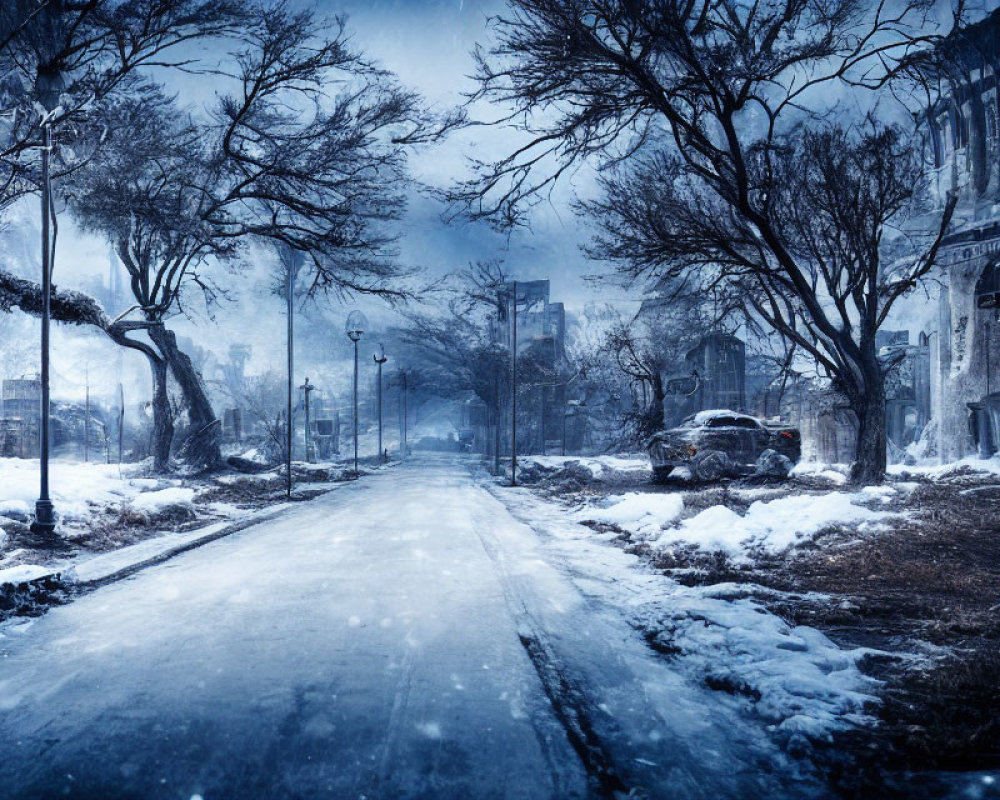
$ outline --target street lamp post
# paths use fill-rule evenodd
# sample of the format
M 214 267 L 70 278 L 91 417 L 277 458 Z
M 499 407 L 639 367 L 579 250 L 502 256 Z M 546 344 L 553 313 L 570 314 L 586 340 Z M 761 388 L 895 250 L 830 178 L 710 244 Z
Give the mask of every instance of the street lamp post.
M 297 273 L 304 260 L 303 252 L 284 246 L 279 249 L 281 263 L 285 270 L 286 311 L 287 319 L 286 342 L 287 374 L 285 443 L 286 447 L 286 496 L 290 499 L 292 490 L 293 419 L 294 363 L 294 292 Z
M 46 114 L 42 121 L 41 167 L 42 171 L 41 201 L 42 221 L 41 239 L 42 297 L 40 393 L 40 493 L 35 505 L 35 518 L 31 526 L 34 532 L 48 535 L 52 534 L 55 528 L 55 510 L 49 495 L 50 399 L 50 335 L 52 256 L 50 240 L 50 227 L 53 211 L 50 169 L 51 137 L 51 114 L 58 106 L 59 95 L 63 87 L 62 77 L 58 69 L 51 67 L 37 74 L 37 88 L 41 105 L 45 108 Z
M 359 432 L 358 411 L 358 343 L 367 327 L 367 321 L 362 312 L 354 309 L 348 316 L 345 326 L 345 332 L 354 345 L 354 369 L 353 392 L 353 420 L 354 442 L 354 472 L 356 478 L 359 474 L 358 455 L 358 436 Z
M 408 454 L 408 399 L 407 395 L 408 385 L 408 374 L 405 370 L 401 370 L 402 400 L 402 437 L 401 458 L 405 459 Z
M 517 467 L 517 442 L 516 438 L 517 430 L 517 281 L 513 281 L 512 306 L 512 351 L 511 356 L 512 368 L 511 417 L 511 446 L 512 462 L 511 483 L 512 487 L 517 485 L 516 471 Z
M 377 387 L 378 417 L 378 458 L 379 464 L 383 464 L 383 401 L 382 394 L 383 390 L 382 371 L 383 365 L 387 360 L 382 344 L 378 344 L 378 349 L 373 356 L 375 363 L 378 364 L 378 383 Z

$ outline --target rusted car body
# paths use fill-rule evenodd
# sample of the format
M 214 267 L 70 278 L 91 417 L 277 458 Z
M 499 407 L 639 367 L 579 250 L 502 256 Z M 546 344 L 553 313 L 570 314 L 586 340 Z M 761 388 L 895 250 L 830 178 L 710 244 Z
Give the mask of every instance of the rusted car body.
M 701 411 L 686 419 L 676 427 L 653 434 L 647 444 L 655 481 L 664 481 L 676 467 L 687 467 L 695 479 L 711 481 L 724 477 L 761 473 L 785 477 L 801 456 L 801 433 L 794 427 L 767 424 L 749 415 L 727 410 Z

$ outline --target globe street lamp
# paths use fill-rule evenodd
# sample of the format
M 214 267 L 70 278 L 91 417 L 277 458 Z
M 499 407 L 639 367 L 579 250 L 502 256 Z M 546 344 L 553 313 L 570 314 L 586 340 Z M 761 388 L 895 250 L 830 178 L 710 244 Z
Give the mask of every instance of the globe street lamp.
M 383 388 L 382 373 L 383 364 L 387 361 L 383 345 L 380 343 L 373 357 L 374 361 L 378 364 L 378 384 L 377 388 L 378 406 L 378 458 L 379 464 L 383 464 L 383 435 L 382 392 Z
M 354 449 L 354 469 L 355 477 L 359 475 L 358 458 L 358 434 L 359 430 L 358 417 L 358 343 L 368 325 L 367 320 L 362 312 L 355 310 L 348 315 L 345 325 L 345 331 L 348 337 L 354 344 L 354 370 L 353 393 Z

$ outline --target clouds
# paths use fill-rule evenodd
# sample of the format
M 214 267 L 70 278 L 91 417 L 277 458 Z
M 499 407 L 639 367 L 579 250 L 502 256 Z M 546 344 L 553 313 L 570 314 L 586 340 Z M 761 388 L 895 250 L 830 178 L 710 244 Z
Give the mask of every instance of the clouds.
M 321 0 L 317 7 L 324 14 L 346 13 L 354 45 L 396 73 L 402 82 L 420 92 L 431 105 L 442 109 L 462 103 L 475 84 L 469 77 L 474 68 L 471 52 L 476 45 L 489 43 L 488 17 L 503 10 L 503 0 Z M 581 276 L 597 269 L 578 250 L 587 237 L 585 228 L 569 208 L 575 187 L 568 183 L 556 188 L 550 203 L 540 205 L 533 216 L 531 230 L 515 231 L 510 237 L 491 231 L 488 226 L 457 221 L 449 225 L 442 222 L 443 205 L 425 195 L 412 194 L 400 244 L 401 258 L 411 265 L 426 269 L 431 278 L 460 268 L 479 259 L 503 258 L 511 271 L 520 278 L 551 278 L 553 298 L 567 301 L 571 307 L 581 307 L 594 295 Z M 440 188 L 468 174 L 467 158 L 506 154 L 516 133 L 508 129 L 477 127 L 451 135 L 445 142 L 425 150 L 411 160 L 411 171 L 419 181 Z M 499 110 L 484 106 L 474 110 L 477 117 L 495 117 Z M 577 175 L 578 185 L 589 183 L 587 172 Z

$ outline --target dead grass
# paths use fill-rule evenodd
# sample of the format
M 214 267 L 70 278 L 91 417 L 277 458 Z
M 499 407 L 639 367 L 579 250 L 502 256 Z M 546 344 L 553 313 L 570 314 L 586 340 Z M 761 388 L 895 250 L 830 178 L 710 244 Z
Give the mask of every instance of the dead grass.
M 685 546 L 653 552 L 648 545 L 611 526 L 599 526 L 603 532 L 618 532 L 617 543 L 686 585 L 734 582 L 763 586 L 781 593 L 758 593 L 757 600 L 793 624 L 804 624 L 819 628 L 844 647 L 868 647 L 892 653 L 919 654 L 911 657 L 868 657 L 860 666 L 882 682 L 881 704 L 871 709 L 879 725 L 837 735 L 831 745 L 820 748 L 818 764 L 836 791 L 844 797 L 909 797 L 913 783 L 900 777 L 915 771 L 1000 769 L 1000 481 L 962 468 L 934 482 L 914 476 L 901 476 L 919 485 L 873 507 L 903 514 L 888 531 L 862 535 L 850 526 L 831 526 L 807 545 L 782 556 L 759 557 L 751 566 L 734 565 L 724 556 Z M 742 514 L 760 494 L 742 481 L 714 487 L 695 487 L 679 481 L 662 487 L 599 486 L 599 494 L 626 491 L 684 492 L 685 517 L 720 503 Z M 790 480 L 778 494 L 827 492 L 842 489 L 819 477 Z M 578 502 L 592 492 L 564 494 L 565 499 Z M 834 602 L 814 600 L 816 594 L 833 596 Z M 656 647 L 656 631 L 649 631 L 646 638 Z

